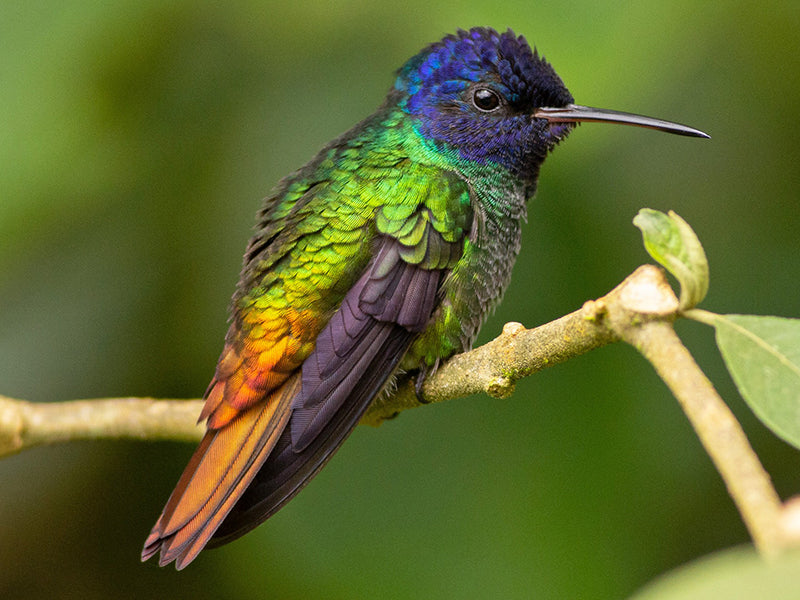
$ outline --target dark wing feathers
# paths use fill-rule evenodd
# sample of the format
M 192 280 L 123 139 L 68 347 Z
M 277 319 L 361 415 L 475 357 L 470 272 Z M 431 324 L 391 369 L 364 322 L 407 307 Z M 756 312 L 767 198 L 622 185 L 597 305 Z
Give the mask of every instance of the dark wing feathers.
M 401 261 L 401 244 L 392 239 L 384 244 L 381 249 L 359 296 L 359 306 L 364 313 L 373 316 L 376 320 L 394 322 L 414 332 L 420 332 L 428 322 L 433 311 L 443 272 L 441 269 L 423 269 Z M 432 234 L 428 236 L 428 240 L 440 237 Z M 398 263 L 403 267 L 398 269 Z
M 409 332 L 395 325 L 379 353 L 373 356 L 368 369 L 384 376 L 370 378 L 363 384 L 354 387 L 347 401 L 313 440 L 300 452 L 293 446 L 291 430 L 287 427 L 269 458 L 210 541 L 210 547 L 227 543 L 246 533 L 267 519 L 298 493 L 328 461 L 356 426 L 374 397 L 382 388 L 413 339 Z
M 314 350 L 302 364 L 302 388 L 293 401 L 291 418 L 270 456 L 214 535 L 212 545 L 225 543 L 245 533 L 265 520 L 296 494 L 319 471 L 352 431 L 373 399 L 385 386 L 417 334 L 425 328 L 436 306 L 437 293 L 445 273 L 444 269 L 427 269 L 401 260 L 401 245 L 396 239 L 386 237 L 370 266 L 345 297 L 339 309 L 318 336 Z
M 434 306 L 442 271 L 424 269 L 398 259 L 397 241 L 387 237 L 373 264 L 346 295 L 340 307 L 317 338 L 315 349 L 302 365 L 302 389 L 294 403 L 291 421 L 292 443 L 296 452 L 301 452 L 316 437 L 358 386 L 372 386 L 372 380 L 376 380 L 378 391 L 387 380 L 404 353 L 414 334 L 422 330 L 430 318 Z M 408 342 L 399 354 L 392 357 L 392 367 L 388 371 L 377 371 L 371 367 L 376 355 L 383 354 L 393 333 L 408 338 Z M 390 269 L 384 269 L 383 260 L 392 264 Z
M 296 494 L 323 467 L 355 427 L 374 398 L 385 387 L 416 336 L 426 328 L 436 308 L 439 289 L 461 248 L 460 243 L 440 241 L 438 233 L 428 229 L 421 243 L 435 246 L 431 262 L 426 262 L 427 252 L 409 252 L 410 248 L 391 236 L 382 236 L 376 255 L 318 336 L 313 351 L 290 378 L 261 402 L 239 413 L 221 429 L 209 429 L 144 546 L 143 560 L 161 550 L 160 565 L 176 560 L 177 568 L 184 568 L 206 545 L 215 546 L 233 540 L 263 522 Z M 441 259 L 446 254 L 451 261 Z

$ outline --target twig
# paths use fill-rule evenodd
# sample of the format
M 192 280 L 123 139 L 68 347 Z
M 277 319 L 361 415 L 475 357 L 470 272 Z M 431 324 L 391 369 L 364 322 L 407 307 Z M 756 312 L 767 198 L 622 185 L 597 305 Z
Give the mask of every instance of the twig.
M 609 329 L 599 325 L 597 309 L 603 302 L 589 302 L 581 309 L 543 326 L 530 330 L 517 323 L 508 323 L 499 337 L 485 345 L 451 359 L 424 383 L 420 400 L 414 391 L 413 382 L 408 382 L 392 393 L 377 399 L 361 422 L 375 426 L 404 410 L 431 403 L 468 396 L 482 391 L 496 397 L 505 397 L 511 394 L 518 379 L 618 339 Z M 169 439 L 193 441 L 201 437 L 203 428 L 194 424 L 201 407 L 201 400 L 157 400 L 146 398 L 114 398 L 43 403 L 34 403 L 0 396 L 0 457 L 40 445 L 78 440 L 131 438 L 136 439 Z M 629 278 L 607 296 L 613 299 L 629 282 Z
M 622 338 L 637 348 L 654 367 L 676 397 L 724 481 L 759 552 L 766 557 L 777 556 L 786 544 L 781 524 L 783 505 L 767 474 L 749 443 L 738 421 L 700 369 L 671 326 L 663 322 L 650 322 L 640 327 L 631 328 Z
M 0 457 L 40 445 L 79 440 L 106 439 L 177 440 L 196 441 L 201 438 L 204 428 L 196 423 L 202 404 L 202 400 L 180 400 L 137 398 L 117 398 L 82 400 L 47 403 L 35 403 L 0 396 Z
M 376 425 L 402 411 L 423 405 L 467 396 L 481 391 L 502 399 L 511 394 L 518 379 L 619 339 L 635 346 L 652 365 L 676 396 L 725 482 L 760 552 L 770 557 L 788 545 L 790 524 L 798 520 L 783 509 L 779 497 L 735 418 L 674 333 L 672 323 L 680 314 L 678 302 L 661 269 L 648 265 L 639 268 L 609 294 L 551 323 L 529 330 L 517 323 L 507 323 L 498 339 L 451 359 L 426 380 L 418 399 L 412 381 L 405 381 L 397 390 L 376 400 L 361 422 Z M 37 445 L 83 439 L 118 438 L 198 440 L 203 428 L 194 423 L 201 406 L 201 400 L 159 400 L 136 398 L 118 398 L 47 403 L 32 403 L 0 396 L 0 458 Z

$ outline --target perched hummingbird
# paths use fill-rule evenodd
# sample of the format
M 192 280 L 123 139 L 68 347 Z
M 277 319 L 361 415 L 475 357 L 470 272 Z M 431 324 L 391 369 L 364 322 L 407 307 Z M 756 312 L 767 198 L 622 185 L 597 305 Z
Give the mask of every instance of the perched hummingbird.
M 200 416 L 208 429 L 144 545 L 143 561 L 160 551 L 159 564 L 184 568 L 205 546 L 226 544 L 260 524 L 292 498 L 324 466 L 358 423 L 367 408 L 398 377 L 417 377 L 418 384 L 446 358 L 470 348 L 483 322 L 499 301 L 510 280 L 528 200 L 534 195 L 540 166 L 548 153 L 582 120 L 633 124 L 688 136 L 709 137 L 698 130 L 666 121 L 577 105 L 555 71 L 520 35 L 475 27 L 444 38 L 409 60 L 399 71 L 384 103 L 374 114 L 322 149 L 313 160 L 280 182 L 259 212 L 257 230 L 245 252 L 240 280 L 233 298 L 231 326 Z

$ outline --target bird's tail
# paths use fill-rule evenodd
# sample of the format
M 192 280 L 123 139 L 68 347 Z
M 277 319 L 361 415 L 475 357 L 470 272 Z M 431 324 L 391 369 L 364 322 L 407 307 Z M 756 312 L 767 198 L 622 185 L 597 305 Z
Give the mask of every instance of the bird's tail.
M 147 539 L 141 556 L 143 561 L 160 551 L 159 565 L 163 566 L 175 560 L 179 570 L 191 562 L 204 547 L 248 486 L 271 452 L 289 421 L 292 401 L 300 388 L 300 374 L 296 373 L 270 395 L 268 399 L 242 412 L 222 428 L 208 430 L 184 471 L 175 489 Z

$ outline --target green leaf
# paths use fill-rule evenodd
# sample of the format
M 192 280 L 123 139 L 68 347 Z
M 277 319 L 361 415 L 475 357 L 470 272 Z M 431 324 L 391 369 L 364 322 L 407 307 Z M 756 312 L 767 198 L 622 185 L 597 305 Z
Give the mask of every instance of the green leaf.
M 706 255 L 698 238 L 690 226 L 678 215 L 672 211 L 667 214 L 651 209 L 640 209 L 632 223 L 642 231 L 644 244 L 648 253 L 677 279 L 680 285 L 680 310 L 691 309 L 702 301 L 707 292 L 709 284 L 709 270 Z
M 800 587 L 797 582 L 800 569 L 800 552 L 787 553 L 774 561 L 766 561 L 758 556 L 752 547 L 730 549 L 698 560 L 663 576 L 633 596 L 630 600 L 696 600 L 700 599 L 749 600 L 763 599 L 786 600 L 800 600 Z
M 796 447 L 800 449 L 800 320 L 769 316 L 733 315 L 718 315 L 704 311 L 694 310 L 687 315 L 711 325 L 716 328 L 716 339 L 726 365 L 741 394 L 755 414 L 776 434 Z

